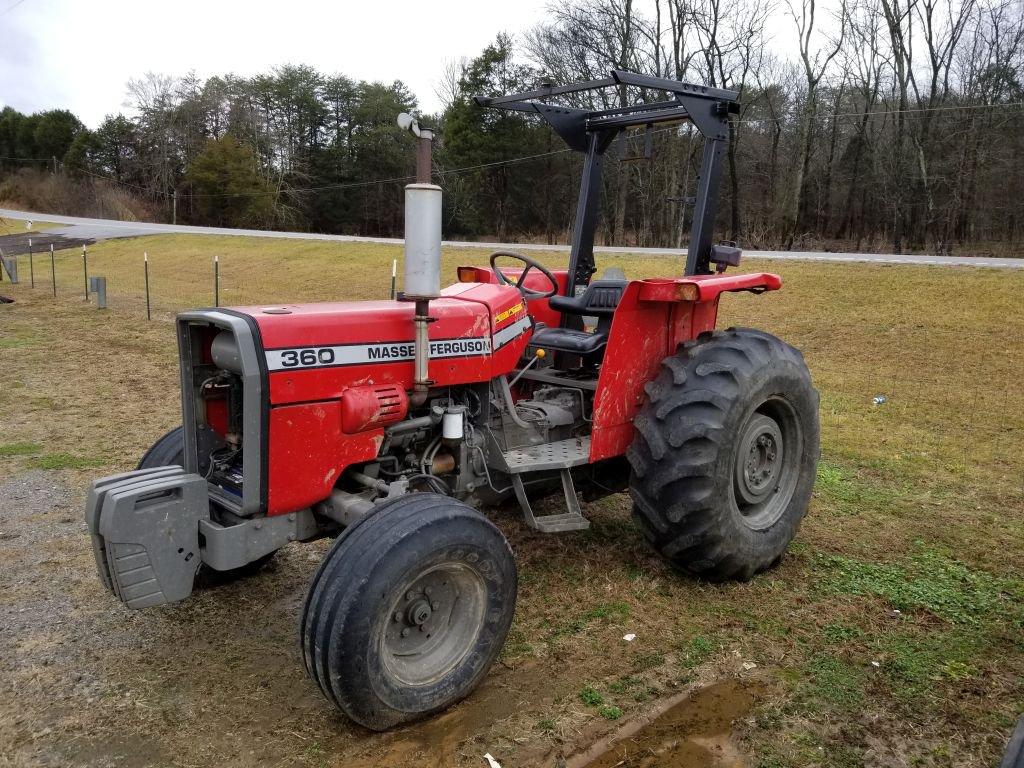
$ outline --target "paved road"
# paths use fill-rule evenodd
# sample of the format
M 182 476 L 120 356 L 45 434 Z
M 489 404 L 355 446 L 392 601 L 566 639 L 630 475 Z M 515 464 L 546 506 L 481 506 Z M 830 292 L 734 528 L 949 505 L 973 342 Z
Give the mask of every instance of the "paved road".
M 70 238 L 94 240 L 162 234 L 186 234 L 263 237 L 273 238 L 401 244 L 401 239 L 258 230 L 233 229 L 106 220 L 31 213 L 0 208 L 0 217 L 17 220 L 34 219 L 68 225 L 48 232 Z M 934 255 L 843 253 L 780 251 L 745 251 L 744 255 L 750 258 L 778 260 L 845 262 L 865 262 L 891 264 L 959 266 L 1024 269 L 1024 258 L 951 257 Z M 508 248 L 530 251 L 567 251 L 569 247 L 562 245 L 528 244 L 505 244 L 480 242 L 444 241 L 445 246 L 491 249 Z M 628 248 L 599 246 L 594 249 L 598 253 L 618 253 L 685 258 L 686 249 L 654 248 Z

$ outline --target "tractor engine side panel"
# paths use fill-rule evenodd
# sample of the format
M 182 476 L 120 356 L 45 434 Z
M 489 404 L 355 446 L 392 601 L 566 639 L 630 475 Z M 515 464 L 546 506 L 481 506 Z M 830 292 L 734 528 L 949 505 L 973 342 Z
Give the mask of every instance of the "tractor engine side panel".
M 305 508 L 327 497 L 344 469 L 351 464 L 371 460 L 376 456 L 383 439 L 383 429 L 379 428 L 355 434 L 345 434 L 343 430 L 341 401 L 325 401 L 316 403 L 282 406 L 271 409 L 269 431 L 269 460 L 268 509 L 270 514 L 280 514 Z

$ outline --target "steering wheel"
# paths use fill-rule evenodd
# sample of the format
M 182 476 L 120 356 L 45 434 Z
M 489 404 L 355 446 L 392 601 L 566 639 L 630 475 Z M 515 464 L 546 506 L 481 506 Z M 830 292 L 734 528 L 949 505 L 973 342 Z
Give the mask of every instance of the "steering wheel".
M 538 262 L 531 258 L 512 251 L 498 250 L 491 254 L 489 261 L 499 283 L 516 288 L 526 300 L 549 298 L 558 293 L 559 286 L 556 278 L 548 269 Z M 513 282 L 496 264 L 496 260 L 500 257 L 505 257 L 517 260 L 524 264 L 524 268 L 517 281 Z M 528 273 L 534 267 L 545 276 L 551 284 L 551 289 L 546 292 L 533 290 L 525 287 L 524 283 Z

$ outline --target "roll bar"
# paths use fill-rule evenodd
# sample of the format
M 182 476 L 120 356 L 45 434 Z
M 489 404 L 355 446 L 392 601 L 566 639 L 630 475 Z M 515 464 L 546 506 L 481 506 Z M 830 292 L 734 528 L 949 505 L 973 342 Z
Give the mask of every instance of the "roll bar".
M 609 77 L 561 86 L 548 85 L 535 90 L 495 97 L 475 97 L 475 102 L 484 107 L 536 114 L 543 118 L 570 148 L 585 155 L 584 165 L 571 246 L 567 295 L 575 295 L 576 286 L 586 285 L 596 270 L 593 249 L 599 206 L 602 161 L 604 153 L 618 134 L 630 127 L 687 121 L 692 122 L 705 139 L 691 234 L 684 275 L 711 274 L 712 238 L 717 205 L 722 162 L 728 143 L 728 115 L 739 112 L 738 92 L 613 69 Z M 623 85 L 661 92 L 670 98 L 622 107 L 591 111 L 548 103 L 554 97 L 618 87 Z

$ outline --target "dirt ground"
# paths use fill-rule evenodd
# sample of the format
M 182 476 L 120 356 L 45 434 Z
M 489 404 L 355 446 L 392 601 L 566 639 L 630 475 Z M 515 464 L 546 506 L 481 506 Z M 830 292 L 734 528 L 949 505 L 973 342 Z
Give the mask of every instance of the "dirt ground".
M 81 259 L 58 260 L 58 298 L 48 292 L 49 269 L 37 273 L 37 289 L 0 282 L 0 293 L 16 299 L 0 311 L 0 766 L 214 765 L 225 766 L 485 766 L 484 752 L 508 766 L 950 766 L 994 766 L 1024 702 L 1024 588 L 1019 569 L 1024 546 L 1024 276 L 987 270 L 774 263 L 787 285 L 775 295 L 726 297 L 721 323 L 764 327 L 803 348 L 822 396 L 823 458 L 810 514 L 783 564 L 745 584 L 707 584 L 676 575 L 648 551 L 632 524 L 624 496 L 584 506 L 594 525 L 585 533 L 549 537 L 527 530 L 512 509 L 491 511 L 518 556 L 520 599 L 513 630 L 500 662 L 473 696 L 441 717 L 387 734 L 369 734 L 331 709 L 304 674 L 297 642 L 298 614 L 305 588 L 328 543 L 287 547 L 258 577 L 201 588 L 184 604 L 130 613 L 104 592 L 97 578 L 81 512 L 89 479 L 130 468 L 150 442 L 179 419 L 172 312 L 210 302 L 210 254 L 221 255 L 224 303 L 381 297 L 397 248 L 157 237 L 100 244 L 90 250 L 90 269 L 109 278 L 112 309 L 101 313 L 79 295 Z M 617 258 L 630 276 L 669 274 L 677 268 L 669 261 Z M 139 253 L 151 253 L 155 321 L 146 323 Z M 445 255 L 445 266 L 481 259 L 464 253 Z

